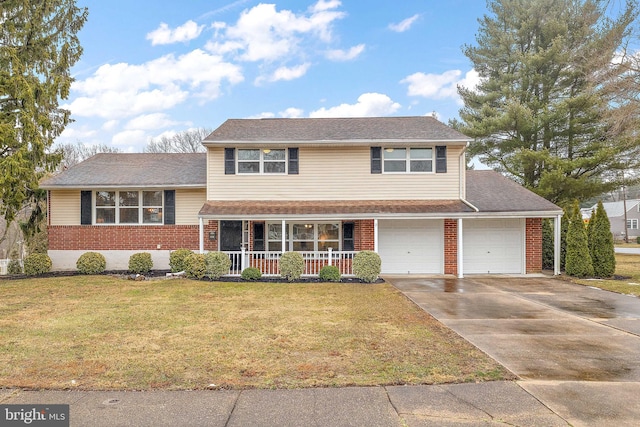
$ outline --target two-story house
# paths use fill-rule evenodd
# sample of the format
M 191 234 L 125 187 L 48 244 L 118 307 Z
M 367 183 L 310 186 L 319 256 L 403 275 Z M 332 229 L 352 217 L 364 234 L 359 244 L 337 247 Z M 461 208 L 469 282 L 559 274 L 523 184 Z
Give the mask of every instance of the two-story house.
M 141 251 L 151 251 L 156 268 L 167 268 L 169 251 L 184 247 L 202 252 L 216 250 L 227 252 L 234 262 L 230 274 L 239 274 L 242 268 L 256 265 L 266 274 L 278 274 L 277 260 L 284 251 L 301 251 L 307 263 L 306 274 L 316 274 L 321 266 L 331 263 L 350 275 L 352 255 L 361 250 L 372 250 L 381 254 L 383 274 L 463 274 L 530 273 L 542 270 L 541 219 L 554 218 L 557 226 L 563 210 L 494 171 L 466 171 L 465 152 L 470 139 L 431 117 L 387 117 L 377 118 L 269 119 L 230 119 L 203 140 L 207 154 L 99 154 L 40 184 L 49 194 L 49 253 L 56 269 L 74 268 L 78 255 L 89 250 L 101 251 L 107 258 L 109 269 L 126 269 L 129 255 Z

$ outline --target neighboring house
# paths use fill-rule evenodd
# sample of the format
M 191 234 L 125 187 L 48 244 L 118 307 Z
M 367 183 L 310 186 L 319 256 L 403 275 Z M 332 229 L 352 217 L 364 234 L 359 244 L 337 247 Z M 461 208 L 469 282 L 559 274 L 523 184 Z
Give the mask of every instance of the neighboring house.
M 74 268 L 79 254 L 92 249 L 106 254 L 109 269 L 126 269 L 129 255 L 141 251 L 151 251 L 156 268 L 168 268 L 168 251 L 184 247 L 201 251 L 225 251 L 233 258 L 232 275 L 251 265 L 261 268 L 264 274 L 277 274 L 277 260 L 283 251 L 301 251 L 306 261 L 306 274 L 316 274 L 323 264 L 337 265 L 344 274 L 351 274 L 351 260 L 356 252 L 370 249 L 381 254 L 383 274 L 426 274 L 530 273 L 542 270 L 542 218 L 560 219 L 562 209 L 493 171 L 466 171 L 465 151 L 470 139 L 431 117 L 387 117 L 381 118 L 269 119 L 228 119 L 203 141 L 207 154 L 99 154 L 40 184 L 49 191 L 49 253 L 57 269 Z
M 625 205 L 626 207 L 626 225 L 629 241 L 635 242 L 640 235 L 640 200 L 636 199 L 631 199 L 624 201 L 610 202 L 602 203 L 610 222 L 611 230 L 615 240 L 624 240 L 625 236 Z M 583 209 L 583 217 L 590 218 L 591 214 L 596 208 L 597 204 L 588 209 Z

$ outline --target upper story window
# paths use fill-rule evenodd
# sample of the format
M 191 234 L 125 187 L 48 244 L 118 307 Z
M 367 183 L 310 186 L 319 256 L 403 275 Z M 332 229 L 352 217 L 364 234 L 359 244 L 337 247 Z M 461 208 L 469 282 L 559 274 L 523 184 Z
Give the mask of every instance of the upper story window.
M 383 170 L 386 173 L 414 173 L 433 172 L 433 148 L 399 148 L 389 147 L 382 150 Z
M 628 219 L 627 222 L 627 229 L 638 229 L 638 219 Z
M 95 191 L 95 224 L 163 224 L 163 191 L 160 190 L 156 191 Z
M 237 149 L 237 170 L 239 174 L 286 174 L 286 149 Z

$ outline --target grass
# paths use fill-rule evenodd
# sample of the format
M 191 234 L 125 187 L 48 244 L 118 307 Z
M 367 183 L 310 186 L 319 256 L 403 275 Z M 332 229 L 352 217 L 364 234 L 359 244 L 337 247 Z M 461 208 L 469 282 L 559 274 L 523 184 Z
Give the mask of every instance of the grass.
M 615 279 L 585 279 L 569 278 L 572 282 L 595 287 L 624 294 L 628 294 L 640 296 L 640 255 L 632 254 L 624 254 L 616 253 L 616 262 Z
M 506 370 L 413 304 L 390 285 L 225 283 L 194 281 L 182 279 L 135 282 L 108 276 L 75 276 L 66 277 L 0 281 L 0 388 L 135 390 L 145 389 L 278 388 L 466 382 L 513 378 Z

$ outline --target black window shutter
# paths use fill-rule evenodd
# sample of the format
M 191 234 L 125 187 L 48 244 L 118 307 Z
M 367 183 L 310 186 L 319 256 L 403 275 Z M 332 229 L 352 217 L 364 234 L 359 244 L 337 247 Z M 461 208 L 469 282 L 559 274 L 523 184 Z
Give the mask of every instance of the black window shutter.
M 171 225 L 175 224 L 175 190 L 164 190 L 164 225 Z
M 382 151 L 381 147 L 371 147 L 371 174 L 382 174 Z
M 288 174 L 299 174 L 299 149 L 297 148 L 290 148 L 288 149 L 289 153 Z
M 81 191 L 81 225 L 92 225 L 92 191 Z
M 225 148 L 224 151 L 224 156 L 225 174 L 235 174 L 235 149 L 233 148 Z
M 264 232 L 265 228 L 265 224 L 260 222 L 253 222 L 253 251 L 265 251 L 265 236 Z
M 354 231 L 354 222 L 343 222 L 343 240 L 342 251 L 354 251 L 355 246 Z
M 436 146 L 436 167 L 435 169 L 436 173 L 446 173 L 447 171 L 447 165 L 446 146 Z

